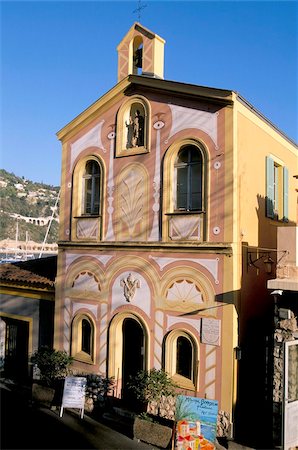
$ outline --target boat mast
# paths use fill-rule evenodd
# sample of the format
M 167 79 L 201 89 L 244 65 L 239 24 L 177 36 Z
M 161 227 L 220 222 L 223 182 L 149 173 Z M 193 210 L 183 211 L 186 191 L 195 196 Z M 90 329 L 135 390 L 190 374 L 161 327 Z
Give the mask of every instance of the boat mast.
M 39 256 L 40 259 L 42 256 L 47 239 L 50 229 L 54 216 L 56 212 L 61 190 L 60 189 L 56 200 L 55 205 L 53 209 L 51 217 L 49 222 L 48 225 L 44 240 L 42 246 Z
M 17 215 L 16 220 L 16 228 L 15 245 L 15 257 L 17 256 L 18 250 L 18 242 L 19 226 L 19 215 Z

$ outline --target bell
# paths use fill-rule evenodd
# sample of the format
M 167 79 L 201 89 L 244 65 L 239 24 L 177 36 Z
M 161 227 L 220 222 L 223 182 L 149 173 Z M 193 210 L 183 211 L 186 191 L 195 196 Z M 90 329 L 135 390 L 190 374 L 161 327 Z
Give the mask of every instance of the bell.
M 138 68 L 142 68 L 142 48 L 140 48 L 136 50 L 134 58 L 135 66 Z

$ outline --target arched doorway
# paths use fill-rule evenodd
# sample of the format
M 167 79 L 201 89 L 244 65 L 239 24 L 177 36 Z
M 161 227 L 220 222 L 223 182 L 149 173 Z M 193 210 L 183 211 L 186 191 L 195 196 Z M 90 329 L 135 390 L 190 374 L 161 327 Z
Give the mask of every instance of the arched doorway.
M 128 399 L 131 397 L 129 389 L 127 387 L 130 377 L 136 375 L 138 371 L 144 369 L 144 333 L 142 328 L 140 324 L 134 319 L 130 318 L 126 318 L 123 322 L 122 329 L 123 334 L 122 365 L 122 396 L 124 399 Z
M 127 311 L 115 315 L 111 322 L 109 330 L 108 368 L 108 376 L 115 378 L 115 384 L 114 395 L 119 398 L 125 399 L 129 402 L 131 398 L 130 392 L 127 388 L 127 383 L 131 375 L 135 375 L 139 370 L 148 368 L 149 364 L 149 357 L 150 351 L 149 347 L 148 330 L 145 323 L 137 314 Z

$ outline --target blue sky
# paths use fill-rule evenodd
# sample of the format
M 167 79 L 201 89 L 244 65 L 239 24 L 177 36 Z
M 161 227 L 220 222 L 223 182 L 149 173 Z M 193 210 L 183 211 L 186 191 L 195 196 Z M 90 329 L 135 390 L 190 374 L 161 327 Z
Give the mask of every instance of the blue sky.
M 139 18 L 133 12 L 138 5 L 137 1 L 41 1 L 1 1 L 1 8 L 1 168 L 34 181 L 41 181 L 54 185 L 60 185 L 61 159 L 61 145 L 56 136 L 59 130 L 117 83 L 117 46 L 132 25 Z M 295 1 L 161 1 L 147 0 L 139 22 L 165 39 L 165 79 L 237 91 L 294 141 L 298 139 L 297 90 L 297 12 L 298 6 Z

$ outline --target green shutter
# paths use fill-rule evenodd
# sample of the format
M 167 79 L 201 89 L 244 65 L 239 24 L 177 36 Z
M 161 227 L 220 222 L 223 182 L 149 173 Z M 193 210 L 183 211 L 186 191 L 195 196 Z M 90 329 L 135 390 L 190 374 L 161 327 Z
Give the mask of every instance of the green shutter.
M 284 221 L 288 221 L 288 191 L 289 177 L 288 170 L 285 166 L 283 169 L 283 219 Z
M 274 202 L 274 162 L 272 158 L 268 157 L 266 157 L 266 215 L 267 217 L 274 218 L 274 206 L 273 208 Z

